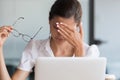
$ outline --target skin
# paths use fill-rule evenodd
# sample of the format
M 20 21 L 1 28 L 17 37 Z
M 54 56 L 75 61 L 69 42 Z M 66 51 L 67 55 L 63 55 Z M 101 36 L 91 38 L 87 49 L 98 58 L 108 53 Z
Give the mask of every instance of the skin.
M 53 19 L 49 21 L 50 27 L 51 37 L 50 42 L 50 46 L 56 58 L 57 57 L 63 56 L 65 57 L 69 57 L 75 55 L 76 57 L 80 57 L 84 56 L 83 39 L 83 33 L 82 24 L 80 23 L 81 24 L 76 23 L 73 17 L 68 18 L 64 18 L 56 16 L 56 17 L 53 18 Z M 6 67 L 4 59 L 3 50 L 3 46 L 7 38 L 11 32 L 13 28 L 10 26 L 3 26 L 1 27 L 0 28 L 0 77 L 1 75 L 0 80 L 26 80 L 26 79 L 30 73 L 31 72 L 24 71 L 17 69 L 13 76 L 12 77 L 11 79 L 6 68 Z M 80 28 L 80 31 L 79 32 L 76 30 L 76 26 Z
M 6 68 L 5 62 L 4 59 L 3 50 L 3 46 L 7 38 L 12 30 L 12 27 L 8 26 L 3 26 L 1 27 L 0 28 L 0 80 L 26 80 L 26 79 L 29 74 L 30 73 L 26 71 L 16 70 L 16 71 L 12 77 L 11 79 Z M 18 79 L 18 77 L 19 77 L 19 78 Z
M 82 24 L 80 23 L 81 24 L 76 23 L 76 20 L 75 22 L 74 17 L 66 18 L 59 17 L 55 17 L 48 23 L 50 23 L 51 35 L 52 39 L 51 40 L 51 47 L 55 56 L 71 56 L 76 55 L 74 56 L 80 57 L 84 56 L 83 40 L 83 33 Z M 79 27 L 80 29 L 79 33 L 76 29 L 76 27 Z

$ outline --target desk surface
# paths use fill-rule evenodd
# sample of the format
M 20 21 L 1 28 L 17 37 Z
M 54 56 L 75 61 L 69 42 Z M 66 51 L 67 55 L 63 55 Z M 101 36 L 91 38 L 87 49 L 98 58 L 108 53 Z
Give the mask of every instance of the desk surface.
M 116 79 L 115 75 L 111 74 L 106 74 L 105 79 L 106 80 L 115 80 Z

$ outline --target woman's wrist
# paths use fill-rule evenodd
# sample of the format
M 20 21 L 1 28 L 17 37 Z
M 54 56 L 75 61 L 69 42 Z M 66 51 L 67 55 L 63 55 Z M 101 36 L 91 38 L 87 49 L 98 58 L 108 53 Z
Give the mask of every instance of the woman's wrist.
M 4 47 L 2 46 L 4 45 L 0 44 L 0 50 Z
M 85 56 L 85 52 L 84 49 L 85 51 L 83 44 L 81 44 L 81 45 L 76 47 L 74 51 L 75 53 L 76 58 L 77 57 L 81 57 Z

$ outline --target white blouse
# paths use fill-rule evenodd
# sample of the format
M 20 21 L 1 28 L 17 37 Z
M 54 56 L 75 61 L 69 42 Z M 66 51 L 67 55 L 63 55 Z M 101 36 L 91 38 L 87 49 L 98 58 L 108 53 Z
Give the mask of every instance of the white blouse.
M 31 40 L 27 45 L 24 51 L 23 52 L 21 60 L 19 64 L 18 69 L 25 71 L 32 71 L 33 66 L 34 67 L 36 59 L 39 57 L 54 57 L 54 55 L 52 49 L 50 47 L 50 39 L 45 39 L 47 40 Z M 92 45 L 90 46 L 86 44 L 84 44 L 85 53 L 85 57 L 99 57 L 100 54 L 98 49 L 96 45 Z

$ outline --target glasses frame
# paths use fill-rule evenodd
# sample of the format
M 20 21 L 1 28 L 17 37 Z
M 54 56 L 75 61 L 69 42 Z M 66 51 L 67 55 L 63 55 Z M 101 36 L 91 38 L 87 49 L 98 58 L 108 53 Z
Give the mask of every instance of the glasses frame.
M 11 25 L 14 26 L 15 26 L 19 20 L 23 20 L 25 18 L 23 17 L 19 17 L 19 19 L 18 17 L 16 21 L 15 19 L 15 22 Z
M 40 27 L 36 33 L 35 33 L 33 37 L 30 36 L 26 34 L 19 32 L 17 29 L 13 28 L 13 30 L 11 33 L 14 37 L 18 37 L 22 36 L 22 39 L 26 42 L 28 42 L 36 37 L 36 36 L 40 31 L 43 27 Z M 24 17 L 20 17 L 11 25 L 13 26 L 17 25 L 16 24 L 19 20 L 24 19 Z M 28 40 L 27 40 L 23 37 L 28 37 L 30 39 Z M 18 35 L 15 35 L 13 31 L 15 31 Z

